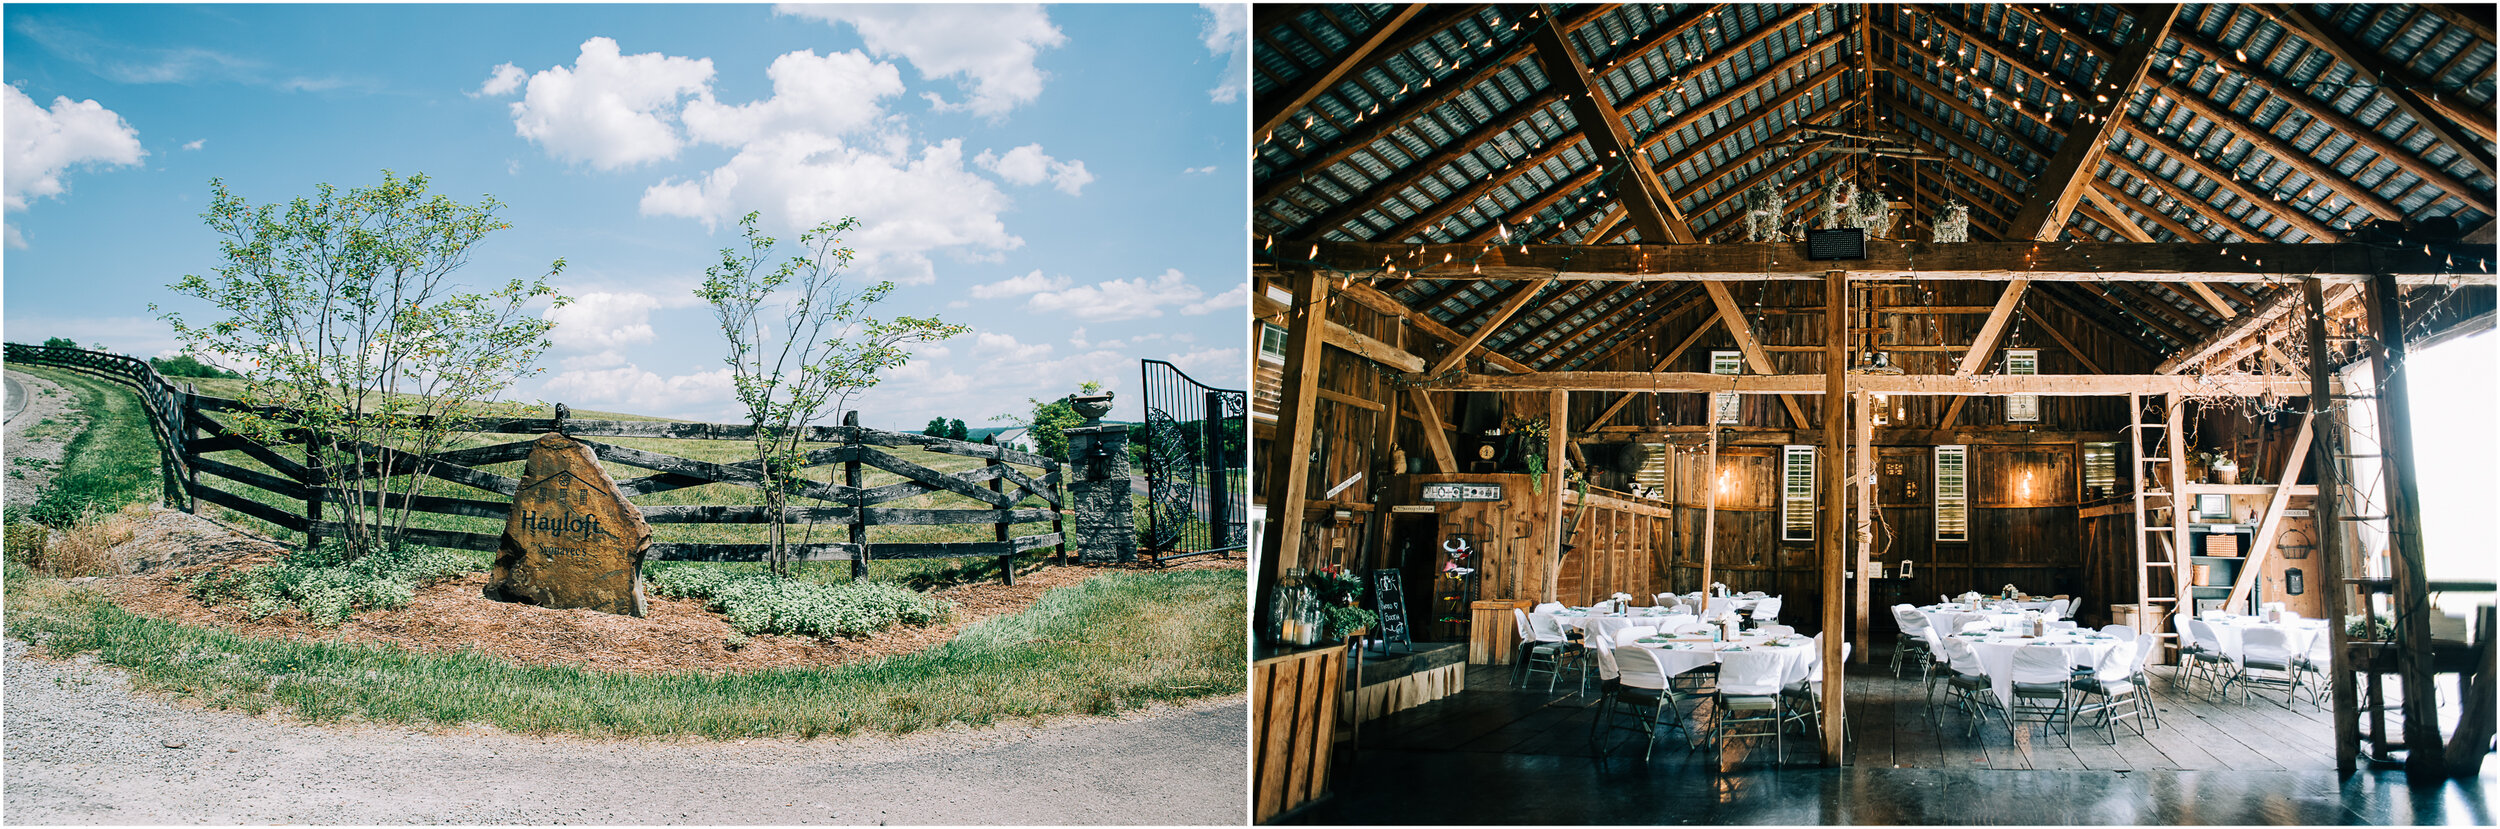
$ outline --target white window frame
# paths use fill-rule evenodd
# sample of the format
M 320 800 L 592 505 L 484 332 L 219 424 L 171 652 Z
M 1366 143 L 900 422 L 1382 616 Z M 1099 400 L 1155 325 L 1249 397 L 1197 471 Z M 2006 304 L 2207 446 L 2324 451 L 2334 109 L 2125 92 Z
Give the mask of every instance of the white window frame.
M 1812 445 L 1788 445 L 1783 448 L 1781 478 L 1781 529 L 1783 541 L 1812 541 L 1815 537 L 1815 513 L 1816 451 Z
M 1721 425 L 1737 425 L 1740 421 L 1740 396 L 1734 392 L 1718 392 L 1712 394 L 1712 409 L 1715 423 Z M 1743 361 L 1741 351 L 1719 351 L 1710 351 L 1711 362 L 1710 367 L 1712 375 L 1741 375 L 1743 371 Z
M 1968 492 L 1969 474 L 1967 445 L 1939 445 L 1934 448 L 1933 461 L 1934 525 L 1935 541 L 1968 541 Z
M 2006 396 L 2006 415 L 2008 423 L 2036 423 L 2040 421 L 2040 399 L 2039 395 L 2021 394 Z M 2037 349 L 2008 349 L 2005 353 L 2006 374 L 2010 376 L 2029 376 L 2037 374 L 2038 354 Z
M 1281 364 L 1286 361 L 1285 349 L 1288 336 L 1286 329 L 1261 321 L 1260 326 L 1259 357 L 1262 362 Z M 1269 347 L 1271 335 L 1276 347 L 1271 351 Z

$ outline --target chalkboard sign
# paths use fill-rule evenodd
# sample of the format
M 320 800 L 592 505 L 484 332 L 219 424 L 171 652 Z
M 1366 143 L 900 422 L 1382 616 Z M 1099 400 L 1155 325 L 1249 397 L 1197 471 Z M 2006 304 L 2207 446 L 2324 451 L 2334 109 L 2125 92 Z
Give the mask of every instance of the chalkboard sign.
M 1383 642 L 1412 643 L 1408 615 L 1403 595 L 1401 573 L 1396 567 L 1371 570 L 1373 605 L 1380 618 L 1378 625 L 1378 639 Z

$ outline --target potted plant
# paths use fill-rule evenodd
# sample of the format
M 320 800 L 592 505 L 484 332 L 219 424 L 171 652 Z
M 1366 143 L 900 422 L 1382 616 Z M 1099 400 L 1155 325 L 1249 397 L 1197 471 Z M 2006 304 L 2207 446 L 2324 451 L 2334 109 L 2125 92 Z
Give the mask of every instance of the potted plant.
M 1341 565 L 1328 565 L 1313 575 L 1312 583 L 1319 597 L 1328 625 L 1327 638 L 1332 639 L 1361 634 L 1378 621 L 1378 613 L 1359 606 L 1367 586 L 1360 577 Z
M 1541 494 L 1542 481 L 1547 470 L 1545 457 L 1548 422 L 1543 418 L 1526 418 L 1513 417 L 1507 422 L 1513 440 L 1525 462 L 1531 481 L 1532 492 Z
M 2226 452 L 2217 450 L 2198 452 L 2197 457 L 2204 463 L 2209 475 L 2210 483 L 2223 484 L 2236 484 L 2238 467 L 2232 456 Z
M 1111 410 L 1113 403 L 1113 393 L 1103 389 L 1102 384 L 1094 381 L 1087 381 L 1081 384 L 1079 393 L 1070 395 L 1067 399 L 1072 410 L 1085 419 L 1084 426 L 1098 426 L 1101 418 Z

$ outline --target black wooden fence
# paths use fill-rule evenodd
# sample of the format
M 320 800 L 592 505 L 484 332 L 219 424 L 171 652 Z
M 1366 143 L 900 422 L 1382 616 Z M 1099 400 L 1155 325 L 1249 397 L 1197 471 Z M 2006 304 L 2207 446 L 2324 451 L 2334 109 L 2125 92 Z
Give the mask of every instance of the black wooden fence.
M 1055 545 L 1064 556 L 1061 462 L 1005 447 L 858 427 L 854 412 L 844 426 L 812 426 L 804 441 L 824 445 L 804 453 L 802 469 L 840 465 L 843 483 L 802 481 L 793 500 L 815 503 L 784 508 L 792 522 L 845 530 L 845 542 L 789 544 L 793 561 L 850 561 L 855 574 L 875 559 L 997 557 L 1012 584 L 1010 556 Z M 163 451 L 167 504 L 188 510 L 205 501 L 312 538 L 345 532 L 345 525 L 323 519 L 324 489 L 333 472 L 312 467 L 233 431 L 213 414 L 272 410 L 175 386 L 144 361 L 118 354 L 7 343 L 6 360 L 60 367 L 122 382 L 138 390 Z M 526 459 L 535 436 L 557 430 L 592 447 L 603 461 L 648 470 L 649 474 L 616 481 L 628 497 L 720 483 L 760 490 L 763 480 L 760 462 L 723 463 L 686 458 L 592 440 L 599 437 L 751 441 L 754 427 L 706 423 L 490 417 L 461 425 L 465 433 L 527 435 L 528 439 L 421 455 L 400 454 L 385 475 L 421 474 L 469 487 L 493 498 L 416 495 L 403 502 L 414 512 L 504 520 L 519 480 L 480 467 Z M 765 524 L 770 508 L 762 505 L 636 505 L 652 524 Z M 770 549 L 763 543 L 656 542 L 647 555 L 653 561 L 761 561 Z M 991 540 L 952 542 L 868 542 L 869 526 L 992 524 Z M 492 552 L 500 547 L 500 535 L 411 527 L 403 540 L 424 545 Z M 903 447 L 986 460 L 978 469 L 952 475 L 882 450 Z M 970 510 L 878 506 L 933 493 L 946 493 L 981 504 Z M 879 468 L 904 480 L 874 488 L 863 485 L 863 467 Z M 1013 524 L 1052 523 L 1050 533 L 1011 536 Z M 268 473 L 229 462 L 235 453 L 259 462 Z M 276 497 L 262 500 L 234 490 L 237 483 Z M 1046 507 L 1019 508 L 1030 497 Z

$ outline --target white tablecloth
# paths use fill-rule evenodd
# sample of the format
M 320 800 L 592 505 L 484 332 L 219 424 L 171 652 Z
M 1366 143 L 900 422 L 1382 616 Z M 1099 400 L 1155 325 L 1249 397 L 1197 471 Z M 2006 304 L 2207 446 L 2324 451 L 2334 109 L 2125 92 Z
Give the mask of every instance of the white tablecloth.
M 1581 629 L 1588 637 L 1603 636 L 1611 638 L 1624 627 L 1639 626 L 1663 627 L 1672 622 L 1686 621 L 1695 618 L 1689 613 L 1671 613 L 1655 615 L 1637 614 L 1629 615 L 1566 613 L 1532 614 L 1532 617 L 1543 617 L 1562 627 Z M 1646 610 L 1635 607 L 1635 611 Z
M 2010 707 L 2012 703 L 2012 668 L 2016 652 L 2024 648 L 2052 648 L 2062 651 L 2068 667 L 2093 666 L 2125 641 L 2115 637 L 2097 638 L 2079 631 L 2063 631 L 2038 639 L 2026 639 L 2011 633 L 1992 633 L 1983 639 L 1969 640 L 1992 684 L 1992 689 L 2002 703 Z
M 1707 665 L 1717 664 L 1730 647 L 1741 647 L 1746 650 L 1770 653 L 1778 656 L 1778 671 L 1782 685 L 1811 679 L 1815 662 L 1814 640 L 1809 637 L 1787 636 L 1788 645 L 1771 645 L 1776 637 L 1745 633 L 1732 642 L 1686 641 L 1659 643 L 1634 643 L 1650 650 L 1657 656 L 1666 675 L 1673 676 Z
M 1953 604 L 1949 605 L 1934 605 L 1917 608 L 1939 634 L 1959 633 L 1962 625 L 1972 620 L 1984 620 L 2001 630 L 2011 625 L 2013 621 L 2021 617 L 2021 612 L 1990 609 L 1971 611 L 1967 605 Z
M 2325 633 L 2325 619 L 2305 619 L 2295 623 L 2265 623 L 2261 617 L 2233 616 L 2229 617 L 2209 617 L 2203 620 L 2210 624 L 2224 654 L 2236 663 L 2242 660 L 2242 642 L 2246 631 L 2258 628 L 2269 628 L 2283 631 L 2287 638 L 2286 646 L 2291 653 L 2296 655 L 2308 652 Z

